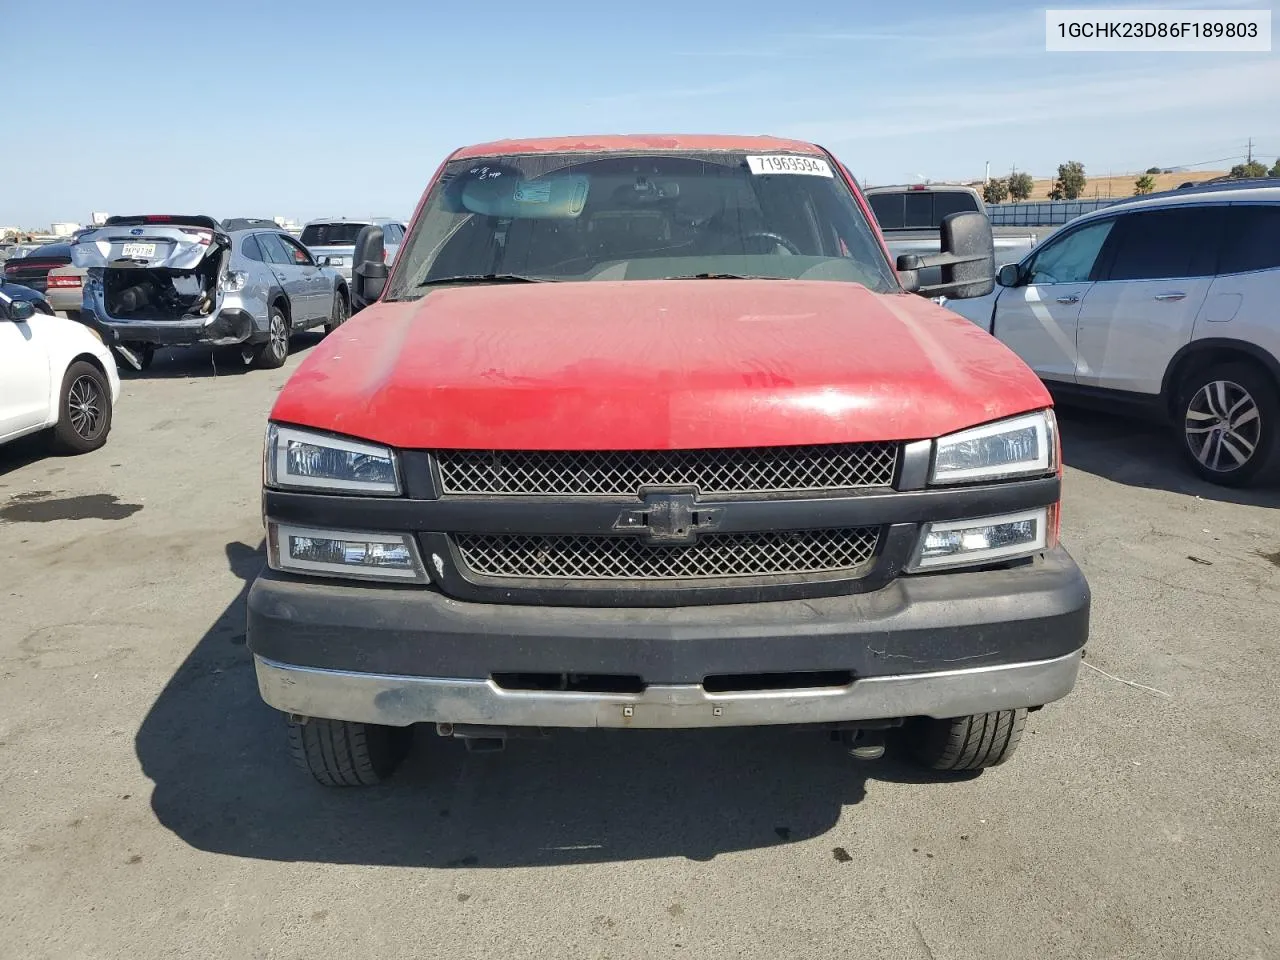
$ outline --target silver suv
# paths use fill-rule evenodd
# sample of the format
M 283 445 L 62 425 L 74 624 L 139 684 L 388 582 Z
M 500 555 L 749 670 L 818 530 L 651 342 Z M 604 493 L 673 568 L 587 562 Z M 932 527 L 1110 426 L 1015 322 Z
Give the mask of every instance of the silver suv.
M 1180 189 L 1112 205 L 1069 222 L 1020 261 L 1000 268 L 996 296 L 947 304 L 1003 341 L 1041 377 L 1060 401 L 1149 415 L 1173 424 L 1191 469 L 1209 482 L 1237 486 L 1280 478 L 1280 243 L 1280 179 L 1263 179 Z
M 102 228 L 85 233 L 71 246 L 72 263 L 85 270 L 82 318 L 136 370 L 148 366 L 158 346 L 241 345 L 245 360 L 267 368 L 281 367 L 288 355 L 290 334 L 311 326 L 337 327 L 350 315 L 347 282 L 330 269 L 321 266 L 298 241 L 270 221 L 255 219 L 219 221 L 203 216 L 150 215 L 111 217 Z

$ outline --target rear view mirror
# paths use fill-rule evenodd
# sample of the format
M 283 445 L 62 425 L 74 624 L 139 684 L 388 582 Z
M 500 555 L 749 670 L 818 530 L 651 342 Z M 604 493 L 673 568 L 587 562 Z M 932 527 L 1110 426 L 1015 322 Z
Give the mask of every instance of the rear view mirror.
M 941 253 L 933 255 L 904 254 L 898 257 L 897 266 L 904 288 L 929 298 L 944 296 L 949 299 L 967 299 L 988 295 L 994 288 L 995 262 L 994 245 L 990 221 L 985 214 L 974 212 L 950 214 L 942 220 L 939 230 Z M 931 267 L 941 267 L 941 283 L 924 286 L 919 285 L 918 272 Z
M 469 212 L 506 219 L 574 219 L 582 213 L 589 188 L 588 177 L 581 175 L 563 175 L 549 176 L 530 181 L 512 177 L 498 177 L 496 173 L 491 176 L 484 176 L 466 183 L 461 196 L 463 206 Z
M 35 311 L 33 302 L 22 300 L 15 300 L 9 304 L 9 311 L 10 319 L 15 322 L 24 322 L 30 319 L 34 315 Z
M 352 271 L 352 301 L 353 313 L 377 301 L 382 295 L 389 272 L 385 260 L 384 232 L 381 226 L 372 224 L 361 228 L 355 242 Z

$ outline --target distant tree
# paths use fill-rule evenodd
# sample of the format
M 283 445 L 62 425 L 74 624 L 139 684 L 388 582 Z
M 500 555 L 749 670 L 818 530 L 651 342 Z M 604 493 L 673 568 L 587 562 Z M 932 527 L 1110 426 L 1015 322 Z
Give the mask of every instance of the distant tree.
M 1154 191 L 1155 183 L 1154 177 L 1149 172 L 1135 179 L 1134 188 L 1135 195 L 1143 195 L 1152 193 Z
M 1087 182 L 1083 164 L 1077 161 L 1070 161 L 1058 166 L 1058 175 L 1049 194 L 1050 199 L 1057 200 L 1077 200 L 1083 192 Z
M 1263 177 L 1267 175 L 1268 171 L 1264 164 L 1255 160 L 1251 160 L 1246 163 L 1234 165 L 1229 172 L 1229 177 L 1238 179 Z
M 1280 178 L 1280 158 L 1277 159 L 1275 163 L 1268 172 L 1268 176 L 1273 177 Z
M 1012 174 L 1007 183 L 1007 188 L 1010 196 L 1015 202 L 1027 200 L 1030 196 L 1034 185 L 1033 179 L 1029 173 L 1024 172 Z
M 983 195 L 984 201 L 988 204 L 998 204 L 1004 202 L 1008 195 L 1008 187 L 1005 181 L 1001 179 L 992 179 L 983 187 Z
M 1147 169 L 1145 173 L 1150 175 L 1154 175 L 1162 173 L 1162 168 L 1154 166 Z

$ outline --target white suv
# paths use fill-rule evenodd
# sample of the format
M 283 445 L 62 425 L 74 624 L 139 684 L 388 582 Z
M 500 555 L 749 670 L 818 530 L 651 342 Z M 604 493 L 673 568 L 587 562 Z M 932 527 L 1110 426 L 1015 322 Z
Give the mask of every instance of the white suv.
M 1110 206 L 1071 221 L 1018 262 L 1001 267 L 997 294 L 979 317 L 964 302 L 951 305 L 1013 349 L 1063 401 L 1151 414 L 1175 423 L 1191 466 L 1205 479 L 1225 485 L 1243 485 L 1273 473 L 1280 462 L 1280 180 L 1259 180 L 1174 191 Z
M 119 397 L 120 383 L 116 365 L 107 347 L 88 326 L 53 314 L 46 301 L 32 290 L 0 282 L 0 443 L 51 428 L 52 448 L 61 453 L 85 453 L 102 447 L 110 430 L 114 403 Z

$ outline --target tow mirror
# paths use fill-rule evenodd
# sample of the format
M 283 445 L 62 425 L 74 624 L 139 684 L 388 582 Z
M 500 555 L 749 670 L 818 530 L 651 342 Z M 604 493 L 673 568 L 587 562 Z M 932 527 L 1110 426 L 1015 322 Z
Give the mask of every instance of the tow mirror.
M 1015 263 L 1001 266 L 997 275 L 997 283 L 1002 287 L 1016 287 L 1022 284 L 1024 277 L 1023 270 L 1019 264 Z
M 974 212 L 951 214 L 943 219 L 939 228 L 941 252 L 935 255 L 902 254 L 898 257 L 897 268 L 904 288 L 928 298 L 943 296 L 950 300 L 968 299 L 987 295 L 994 289 L 995 277 L 994 243 L 990 221 L 985 214 Z M 920 271 L 940 267 L 941 281 L 923 286 L 919 281 Z
M 352 273 L 353 301 L 353 312 L 376 302 L 382 295 L 389 272 L 385 260 L 384 233 L 382 226 L 371 224 L 362 228 L 357 236 L 354 249 Z
M 22 300 L 15 300 L 9 304 L 9 315 L 11 320 L 15 322 L 23 322 L 27 321 L 34 315 L 35 310 L 33 302 Z

